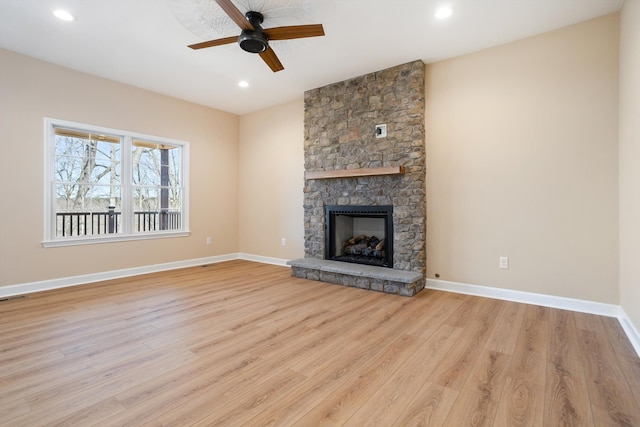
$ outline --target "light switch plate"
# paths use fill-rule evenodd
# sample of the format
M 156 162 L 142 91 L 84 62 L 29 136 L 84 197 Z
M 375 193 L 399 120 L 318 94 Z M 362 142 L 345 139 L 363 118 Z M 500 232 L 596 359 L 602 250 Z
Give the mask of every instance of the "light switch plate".
M 504 269 L 508 269 L 509 267 L 509 258 L 507 257 L 499 257 L 499 268 Z

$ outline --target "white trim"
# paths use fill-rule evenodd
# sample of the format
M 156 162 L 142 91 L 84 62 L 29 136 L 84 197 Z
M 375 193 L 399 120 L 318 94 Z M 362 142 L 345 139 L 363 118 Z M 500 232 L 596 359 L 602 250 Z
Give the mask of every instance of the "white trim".
M 139 275 L 177 269 L 210 264 L 239 259 L 244 260 L 287 267 L 290 267 L 286 264 L 287 260 L 250 254 L 238 253 L 231 254 L 173 262 L 104 272 L 33 282 L 4 286 L 0 287 L 0 298 L 62 288 L 108 280 Z
M 256 255 L 251 254 L 239 253 L 239 258 L 243 260 L 251 261 L 268 264 L 276 265 L 286 267 L 291 267 L 287 263 L 289 260 L 271 257 Z
M 636 352 L 640 357 L 640 334 L 628 317 L 621 306 L 584 300 L 505 289 L 433 279 L 427 279 L 425 289 L 431 289 L 470 295 L 530 304 L 579 312 L 617 318 Z
M 640 334 L 627 315 L 624 309 L 620 305 L 618 319 L 623 329 L 635 350 L 639 357 L 640 355 Z
M 600 315 L 611 317 L 618 317 L 620 307 L 616 305 L 563 297 L 498 288 L 432 279 L 427 279 L 425 288 L 491 298 L 555 308 Z
M 6 297 L 62 288 L 107 280 L 133 276 L 157 272 L 177 269 L 202 265 L 217 263 L 226 261 L 240 259 L 239 254 L 224 255 L 152 265 L 90 274 L 49 280 L 12 285 L 0 287 L 0 297 Z
M 182 201 L 181 201 L 182 215 L 183 213 L 182 226 L 184 231 L 190 231 L 190 211 L 189 207 L 190 203 L 190 183 L 189 179 L 191 166 L 190 163 L 190 143 L 185 141 L 182 147 L 182 157 L 181 183 L 180 181 Z
M 152 232 L 132 234 L 105 235 L 85 236 L 74 238 L 59 239 L 42 242 L 42 246 L 46 248 L 53 247 L 76 246 L 76 245 L 93 244 L 109 243 L 127 241 L 144 240 L 168 238 L 183 237 L 188 237 L 191 233 L 188 231 L 160 231 L 156 232 Z
M 51 119 L 44 117 L 44 163 L 43 167 L 44 191 L 44 206 L 43 213 L 44 217 L 43 230 L 45 239 L 49 239 L 55 226 L 54 222 L 55 214 L 51 197 L 55 191 L 53 187 L 54 185 L 50 178 L 53 175 L 51 169 L 54 162 L 54 153 L 53 144 L 50 143 L 54 138 L 54 128 Z

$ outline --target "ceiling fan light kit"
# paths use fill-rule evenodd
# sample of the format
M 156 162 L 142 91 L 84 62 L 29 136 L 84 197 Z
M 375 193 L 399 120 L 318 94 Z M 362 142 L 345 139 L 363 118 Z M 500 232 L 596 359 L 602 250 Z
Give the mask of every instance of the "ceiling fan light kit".
M 262 13 L 255 11 L 248 11 L 244 14 L 229 0 L 214 0 L 237 26 L 241 28 L 241 34 L 237 37 L 227 37 L 189 45 L 190 49 L 200 49 L 237 42 L 243 50 L 252 53 L 258 53 L 265 63 L 275 72 L 285 69 L 269 44 L 269 40 L 286 40 L 309 37 L 324 36 L 324 30 L 321 24 L 286 26 L 264 29 L 261 25 L 264 20 Z

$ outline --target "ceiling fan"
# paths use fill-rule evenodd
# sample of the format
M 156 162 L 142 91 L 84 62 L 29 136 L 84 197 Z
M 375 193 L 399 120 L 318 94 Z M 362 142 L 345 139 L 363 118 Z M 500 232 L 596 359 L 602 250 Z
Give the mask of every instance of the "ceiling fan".
M 264 29 L 261 25 L 264 19 L 263 15 L 259 12 L 249 11 L 244 14 L 229 0 L 214 0 L 223 10 L 242 30 L 241 35 L 222 38 L 190 45 L 190 49 L 199 49 L 229 44 L 237 41 L 242 49 L 251 53 L 258 53 L 265 63 L 275 72 L 285 69 L 269 44 L 269 40 L 285 40 L 310 37 L 324 36 L 324 30 L 322 24 L 286 26 Z

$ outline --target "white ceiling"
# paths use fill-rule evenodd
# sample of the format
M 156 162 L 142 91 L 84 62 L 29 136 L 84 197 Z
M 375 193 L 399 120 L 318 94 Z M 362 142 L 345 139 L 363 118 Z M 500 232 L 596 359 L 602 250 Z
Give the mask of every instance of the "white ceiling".
M 210 39 L 238 34 L 239 30 L 228 21 L 212 0 L 0 0 L 0 47 L 88 73 L 237 114 L 244 114 L 301 97 L 304 91 L 418 59 L 429 63 L 490 47 L 586 20 L 620 10 L 623 0 L 234 0 L 240 11 L 249 6 L 265 13 L 264 27 L 322 23 L 327 36 L 270 43 L 286 69 L 274 74 L 257 55 L 244 52 L 235 44 L 193 51 L 187 45 Z M 196 4 L 211 11 L 222 30 L 214 31 L 190 14 Z M 455 12 L 448 20 L 438 21 L 432 15 L 441 4 L 450 4 Z M 52 10 L 65 8 L 77 18 L 74 22 L 63 22 L 52 16 Z M 237 86 L 239 80 L 247 80 L 251 87 L 243 89 Z

